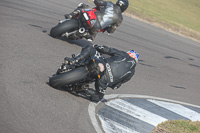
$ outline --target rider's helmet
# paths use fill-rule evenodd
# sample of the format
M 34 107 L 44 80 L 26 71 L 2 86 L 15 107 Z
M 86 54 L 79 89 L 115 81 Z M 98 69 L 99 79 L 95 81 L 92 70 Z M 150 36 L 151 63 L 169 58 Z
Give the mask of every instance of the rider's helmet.
M 121 12 L 123 12 L 127 9 L 129 5 L 129 1 L 127 0 L 119 0 L 116 2 L 116 6 L 117 5 L 121 8 Z
M 132 50 L 131 50 L 126 53 L 128 53 L 130 57 L 134 58 L 136 60 L 136 64 L 137 63 L 139 59 L 139 55 L 136 51 Z

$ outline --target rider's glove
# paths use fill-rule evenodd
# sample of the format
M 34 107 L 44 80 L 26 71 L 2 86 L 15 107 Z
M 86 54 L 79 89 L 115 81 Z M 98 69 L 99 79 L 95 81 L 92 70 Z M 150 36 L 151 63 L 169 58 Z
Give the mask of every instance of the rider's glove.
M 93 47 L 97 50 L 98 50 L 105 48 L 101 45 L 94 44 Z
M 95 49 L 98 48 L 99 45 L 95 44 L 93 46 Z
M 117 26 L 113 25 L 115 26 L 112 25 L 107 27 L 106 28 L 107 32 L 109 33 L 113 33 L 117 28 Z

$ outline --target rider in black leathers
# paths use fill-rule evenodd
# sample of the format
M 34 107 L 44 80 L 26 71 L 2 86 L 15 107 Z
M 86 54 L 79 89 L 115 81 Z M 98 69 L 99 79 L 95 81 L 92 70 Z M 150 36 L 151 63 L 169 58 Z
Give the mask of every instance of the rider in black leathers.
M 97 16 L 97 20 L 93 27 L 89 30 L 89 34 L 86 34 L 86 39 L 90 39 L 93 40 L 96 36 L 97 33 L 102 29 L 103 29 L 109 33 L 113 33 L 116 29 L 122 23 L 123 19 L 122 12 L 123 12 L 128 8 L 129 4 L 128 0 L 118 0 L 115 4 L 110 1 L 96 0 L 94 0 L 94 4 L 96 5 L 97 12 L 95 12 L 96 16 Z M 69 18 L 70 19 L 75 17 L 79 14 L 81 9 L 84 9 L 89 7 L 85 4 L 81 3 L 77 6 L 79 7 L 72 12 L 73 13 L 67 14 L 66 13 L 65 18 Z
M 103 97 L 105 93 L 106 88 L 109 87 L 113 89 L 117 89 L 118 88 L 124 83 L 130 80 L 134 74 L 135 72 L 135 68 L 139 57 L 138 53 L 136 59 L 134 55 L 134 58 L 129 56 L 129 53 L 115 49 L 116 48 L 110 48 L 106 46 L 101 46 L 95 45 L 93 46 L 89 45 L 85 47 L 84 47 L 79 55 L 74 58 L 70 59 L 72 63 L 79 62 L 85 59 L 92 57 L 98 58 L 99 62 L 103 64 L 104 68 L 103 72 L 99 72 L 101 73 L 99 78 L 95 81 L 95 91 L 90 89 L 85 93 L 90 93 L 91 97 L 90 96 L 91 100 L 96 102 L 100 101 Z M 105 58 L 100 54 L 106 54 L 110 56 L 109 58 Z

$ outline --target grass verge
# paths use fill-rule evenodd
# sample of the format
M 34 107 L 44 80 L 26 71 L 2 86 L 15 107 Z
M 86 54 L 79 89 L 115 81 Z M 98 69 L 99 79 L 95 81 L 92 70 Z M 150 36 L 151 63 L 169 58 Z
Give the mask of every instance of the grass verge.
M 124 14 L 128 15 L 128 16 L 136 18 L 151 24 L 153 25 L 175 33 L 192 39 L 200 42 L 200 4 L 199 0 L 129 0 L 129 6 L 127 10 Z M 118 0 L 110 0 L 114 3 Z M 91 0 L 87 0 L 91 2 L 93 1 Z
M 160 124 L 155 128 L 153 129 L 152 133 L 200 133 L 200 123 L 199 121 L 191 122 L 193 121 L 178 120 L 175 120 L 171 121 L 167 121 Z

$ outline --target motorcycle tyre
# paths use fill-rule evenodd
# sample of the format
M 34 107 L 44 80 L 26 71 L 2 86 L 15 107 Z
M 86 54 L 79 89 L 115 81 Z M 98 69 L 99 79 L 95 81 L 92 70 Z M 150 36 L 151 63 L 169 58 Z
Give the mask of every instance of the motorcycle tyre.
M 51 29 L 50 34 L 51 37 L 56 38 L 61 37 L 64 33 L 68 32 L 69 33 L 73 31 L 78 30 L 79 24 L 78 25 L 78 20 L 72 19 L 70 20 L 68 20 L 62 23 L 60 23 L 56 26 Z
M 55 75 L 51 77 L 50 77 L 49 81 L 49 85 L 54 88 L 61 88 L 66 86 L 66 85 L 75 83 L 82 80 L 86 79 L 89 72 L 87 72 L 89 71 L 84 68 L 86 67 L 79 67 L 71 71 L 57 75 Z

